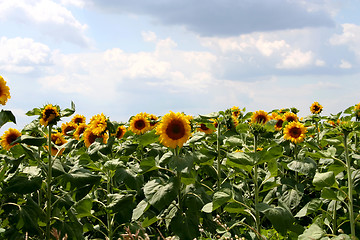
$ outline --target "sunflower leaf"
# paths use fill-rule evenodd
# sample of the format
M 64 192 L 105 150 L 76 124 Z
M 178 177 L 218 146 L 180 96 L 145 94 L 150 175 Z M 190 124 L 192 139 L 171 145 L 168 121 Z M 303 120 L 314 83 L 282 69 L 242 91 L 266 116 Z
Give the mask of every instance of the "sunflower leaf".
M 67 108 L 61 111 L 60 115 L 62 116 L 60 117 L 67 117 L 72 115 L 75 111 L 75 105 L 71 100 L 71 108 Z
M 0 115 L 0 127 L 2 127 L 5 123 L 10 122 L 12 122 L 16 124 L 16 120 L 15 117 L 11 111 L 7 110 L 1 110 Z
M 31 110 L 26 113 L 27 116 L 41 115 L 41 109 L 39 108 L 35 108 Z

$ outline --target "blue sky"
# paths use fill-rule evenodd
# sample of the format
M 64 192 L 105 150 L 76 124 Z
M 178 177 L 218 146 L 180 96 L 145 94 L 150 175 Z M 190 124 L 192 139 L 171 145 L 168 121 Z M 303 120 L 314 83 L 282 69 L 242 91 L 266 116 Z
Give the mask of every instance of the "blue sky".
M 266 110 L 293 107 L 299 108 L 299 116 L 308 116 L 310 106 L 315 100 L 324 106 L 324 114 L 335 114 L 359 102 L 360 76 L 360 2 L 356 0 L 200 0 L 194 1 L 186 0 L 127 1 L 123 0 L 0 0 L 0 73 L 8 83 L 12 97 L 3 108 L 12 110 L 18 121 L 17 126 L 9 123 L 2 128 L 15 127 L 20 129 L 34 118 L 25 116 L 28 110 L 51 103 L 67 109 L 72 101 L 76 104 L 76 113 L 83 114 L 88 118 L 102 112 L 115 121 L 127 121 L 129 117 L 140 112 L 145 112 L 162 115 L 170 111 L 178 111 L 194 115 L 224 110 L 233 106 L 246 107 L 247 111 Z

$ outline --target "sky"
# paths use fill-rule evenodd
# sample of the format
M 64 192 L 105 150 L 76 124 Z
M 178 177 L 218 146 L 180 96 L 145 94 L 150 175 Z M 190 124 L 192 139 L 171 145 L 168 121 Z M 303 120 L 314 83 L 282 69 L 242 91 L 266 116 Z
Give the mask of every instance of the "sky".
M 63 109 L 70 107 L 71 101 L 75 102 L 76 112 L 88 118 L 102 112 L 113 121 L 124 122 L 137 113 L 146 112 L 160 116 L 172 111 L 196 116 L 224 110 L 236 106 L 251 111 L 277 109 L 295 107 L 300 110 L 299 116 L 310 115 L 310 106 L 315 100 L 324 106 L 323 115 L 335 114 L 360 102 L 360 0 L 352 0 L 156 0 L 150 1 L 106 0 L 0 0 L 0 72 L 10 88 L 11 98 L 3 108 L 13 112 L 18 124 L 9 123 L 2 128 L 14 127 L 20 129 L 35 118 L 24 115 L 27 111 L 50 103 L 58 105 Z

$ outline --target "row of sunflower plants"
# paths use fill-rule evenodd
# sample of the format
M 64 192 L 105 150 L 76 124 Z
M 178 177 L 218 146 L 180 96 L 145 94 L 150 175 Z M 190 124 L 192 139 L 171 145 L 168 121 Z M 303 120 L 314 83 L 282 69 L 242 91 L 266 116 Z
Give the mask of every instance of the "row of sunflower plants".
M 87 122 L 83 115 L 75 114 L 75 106 L 72 102 L 70 108 L 62 109 L 56 105 L 49 104 L 29 111 L 27 115 L 37 117 L 21 130 L 10 128 L 1 136 L 0 165 L 0 234 L 2 239 L 220 239 L 356 239 L 360 232 L 359 226 L 360 155 L 358 150 L 360 110 L 360 104 L 350 107 L 335 115 L 321 116 L 322 106 L 316 102 L 310 108 L 310 114 L 299 120 L 297 108 L 251 112 L 235 107 L 206 115 L 190 116 L 183 113 L 170 112 L 162 116 L 144 113 L 133 116 L 126 122 L 113 121 L 102 113 L 95 115 Z M 9 110 L 3 124 L 16 119 Z M 0 82 L 1 92 L 9 92 L 5 82 Z M 4 96 L 3 106 L 11 95 Z

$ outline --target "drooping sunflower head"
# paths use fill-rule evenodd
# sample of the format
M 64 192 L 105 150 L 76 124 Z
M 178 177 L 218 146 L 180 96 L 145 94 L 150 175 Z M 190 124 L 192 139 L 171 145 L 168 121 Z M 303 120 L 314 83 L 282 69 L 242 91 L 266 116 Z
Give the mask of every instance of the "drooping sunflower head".
M 78 125 L 82 123 L 86 123 L 86 119 L 83 115 L 77 114 L 72 118 L 71 122 L 72 122 Z
M 159 119 L 156 115 L 152 114 L 148 114 L 148 118 L 150 123 L 150 129 L 154 129 L 156 126 L 158 122 L 158 118 Z
M 182 113 L 177 113 L 171 112 L 164 115 L 156 129 L 156 134 L 158 134 L 160 143 L 167 147 L 174 148 L 178 147 L 182 147 L 184 143 L 188 140 L 191 134 L 191 127 L 189 122 L 186 116 Z
M 61 155 L 63 153 L 64 149 L 61 149 L 59 153 L 59 151 L 57 147 L 59 147 L 66 143 L 67 141 L 64 137 L 62 133 L 57 131 L 51 134 L 51 136 L 52 147 L 51 148 L 51 155 L 55 156 L 56 155 Z M 48 146 L 45 147 L 48 149 Z
M 14 146 L 17 145 L 11 143 L 17 139 L 17 138 L 21 136 L 21 133 L 16 129 L 10 128 L 6 131 L 5 131 L 1 138 L 1 145 L 4 149 L 9 150 Z
M 311 105 L 310 110 L 312 114 L 317 114 L 321 113 L 321 112 L 323 108 L 324 107 L 317 102 L 315 102 Z
M 93 143 L 97 140 L 95 139 L 101 139 L 102 143 L 106 144 L 108 139 L 108 135 L 105 133 L 99 134 L 99 135 L 94 133 L 91 128 L 87 128 L 84 133 L 83 135 L 84 139 L 84 143 L 86 147 L 88 147 Z
M 60 113 L 59 115 L 60 110 L 58 106 L 54 106 L 51 104 L 47 104 L 43 109 L 42 107 L 40 119 L 40 124 L 44 126 L 53 125 L 57 123 L 60 119 Z
M 281 116 L 279 115 L 277 116 L 273 119 L 277 121 L 276 122 L 274 126 L 274 127 L 276 131 L 280 131 L 282 128 L 282 126 L 284 122 L 284 118 Z
M 202 123 L 201 123 L 197 129 L 197 131 L 204 132 L 206 134 L 210 134 L 214 132 L 215 130 L 212 129 L 206 126 L 206 124 Z
M 0 104 L 5 105 L 8 100 L 9 99 L 11 98 L 9 88 L 6 84 L 8 83 L 2 78 L 4 77 L 0 76 Z
M 234 117 L 238 118 L 240 116 L 241 112 L 239 108 L 240 107 L 234 106 L 231 108 L 231 112 Z
M 302 142 L 306 136 L 307 130 L 306 128 L 302 123 L 294 121 L 286 125 L 284 129 L 284 139 L 289 140 L 294 143 L 296 144 Z
M 67 136 L 74 135 L 70 133 L 77 129 L 78 125 L 76 123 L 72 122 L 66 122 L 61 125 L 62 134 Z
M 255 112 L 254 112 L 251 118 L 251 122 L 253 123 L 257 123 L 264 124 L 269 121 L 269 117 L 267 113 L 268 112 L 262 111 L 264 110 L 260 110 Z
M 138 135 L 142 134 L 150 130 L 150 122 L 148 118 L 146 113 L 140 113 L 132 117 L 129 123 L 129 130 L 133 132 Z
M 106 116 L 102 113 L 100 114 L 94 115 L 90 120 L 89 127 L 93 132 L 93 133 L 97 135 L 102 135 L 100 134 L 104 133 L 107 128 L 107 120 Z
M 88 125 L 84 123 L 80 123 L 77 127 L 73 135 L 76 140 L 79 140 L 81 135 L 83 134 L 85 130 L 88 126 Z
M 359 103 L 355 105 L 353 110 L 354 112 L 355 117 L 358 122 L 360 119 L 360 103 Z
M 126 129 L 124 125 L 120 125 L 117 129 L 115 134 L 113 135 L 118 139 L 124 138 L 123 137 L 126 131 Z
M 283 116 L 284 120 L 288 122 L 298 122 L 298 116 L 294 113 L 290 112 L 286 112 Z

